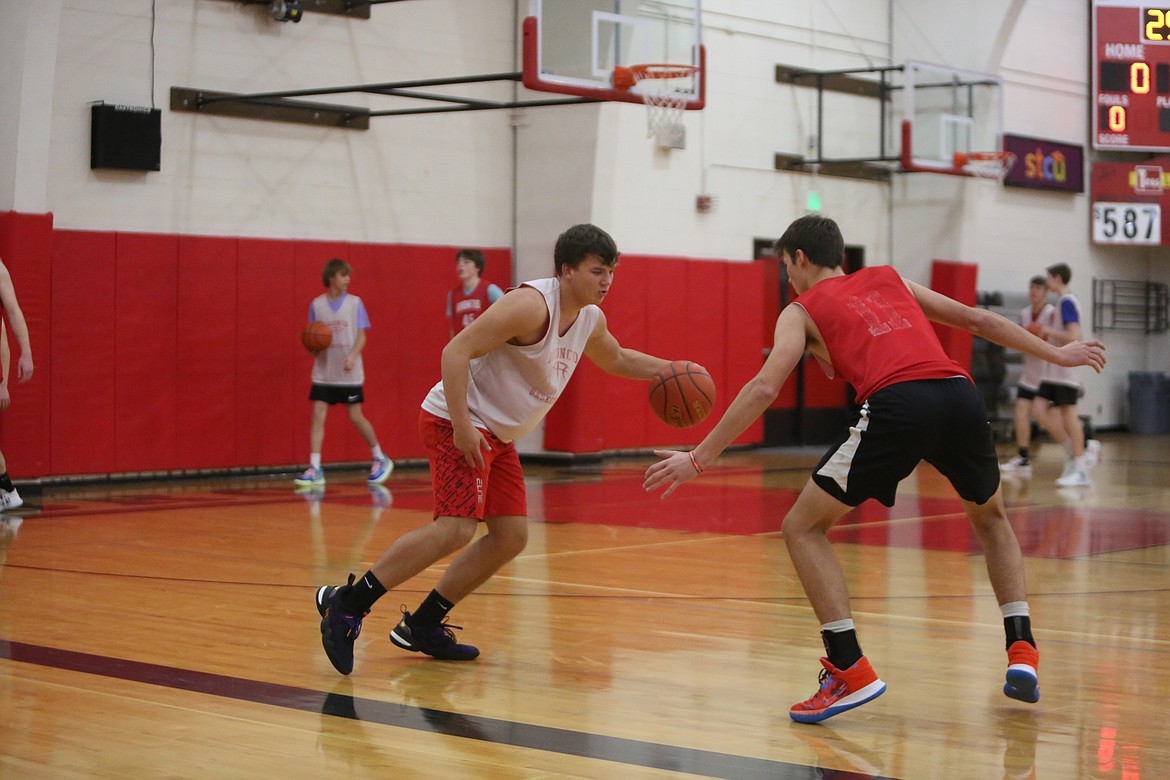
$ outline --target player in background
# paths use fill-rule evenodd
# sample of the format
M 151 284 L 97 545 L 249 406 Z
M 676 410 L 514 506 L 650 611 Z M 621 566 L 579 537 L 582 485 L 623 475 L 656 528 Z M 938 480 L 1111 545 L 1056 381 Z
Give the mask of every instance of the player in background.
M 1096 465 L 1099 456 L 1100 444 L 1094 440 L 1087 440 L 1079 415 L 1077 404 L 1082 388 L 1077 368 L 1050 364 L 1045 366 L 1038 394 L 1050 407 L 1045 415 L 1046 427 L 1053 439 L 1065 448 L 1068 459 L 1063 472 L 1056 480 L 1057 485 L 1063 487 L 1087 486 L 1091 484 L 1090 470 Z M 1055 345 L 1062 345 L 1082 339 L 1082 320 L 1079 300 L 1067 289 L 1071 278 L 1071 269 L 1067 264 L 1059 263 L 1047 268 L 1046 282 L 1049 290 L 1059 296 L 1056 306 L 1056 321 L 1050 326 L 1036 327 L 1033 332 Z
M 20 383 L 28 381 L 33 375 L 34 367 L 28 329 L 23 313 L 18 302 L 10 273 L 4 263 L 0 260 L 0 304 L 3 308 L 4 319 L 0 321 L 0 362 L 2 366 L 2 378 L 0 382 L 0 411 L 6 410 L 11 402 L 9 387 L 11 352 L 5 325 L 5 319 L 12 331 L 20 350 L 17 366 L 17 378 Z M 15 509 L 23 505 L 23 500 L 11 480 L 6 460 L 0 452 L 0 511 Z
M 555 277 L 529 281 L 508 292 L 447 344 L 442 353 L 440 380 L 423 399 L 420 415 L 420 434 L 428 452 L 435 503 L 433 523 L 411 530 L 393 542 L 361 578 L 340 586 L 321 586 L 316 593 L 323 647 L 333 666 L 344 675 L 352 672 L 354 641 L 361 631 L 362 621 L 380 597 L 444 557 L 458 552 L 433 589 L 414 612 L 405 611 L 389 637 L 394 645 L 444 660 L 467 661 L 480 655 L 476 646 L 458 643 L 446 618 L 451 609 L 524 549 L 528 538 L 526 492 L 515 440 L 534 430 L 558 398 L 584 355 L 609 375 L 647 381 L 669 364 L 667 360 L 622 347 L 609 330 L 601 305 L 612 285 L 619 255 L 613 239 L 602 229 L 583 223 L 561 233 L 554 248 Z M 487 532 L 475 538 L 481 521 Z
M 1046 363 L 1033 355 L 1023 353 L 1023 370 L 1017 384 L 1017 394 L 1014 409 L 1014 428 L 1018 454 L 1001 465 L 1001 471 L 1007 473 L 1030 474 L 1032 470 L 1030 450 L 1033 417 L 1044 426 L 1047 405 L 1043 400 L 1036 400 Z M 1018 321 L 1021 326 L 1035 334 L 1045 327 L 1051 327 L 1055 322 L 1056 310 L 1047 300 L 1048 288 L 1045 276 L 1038 275 L 1031 278 L 1029 285 L 1029 304 L 1019 311 Z
M 798 296 L 777 318 L 773 347 L 759 373 L 743 387 L 714 428 L 691 452 L 657 451 L 662 460 L 646 469 L 645 489 L 664 489 L 663 498 L 698 475 L 771 404 L 806 350 L 812 352 L 827 372 L 837 372 L 856 388 L 861 410 L 827 451 L 781 525 L 788 552 L 821 627 L 827 658 L 821 658 L 820 689 L 811 697 L 790 707 L 792 720 L 816 723 L 874 699 L 887 689 L 859 647 L 844 574 L 826 535 L 843 514 L 870 498 L 892 507 L 898 483 L 926 459 L 954 485 L 971 525 L 985 552 L 988 574 L 1003 616 L 1009 665 L 1003 693 L 1021 701 L 1038 702 L 1038 653 L 1031 630 L 1021 549 L 1004 509 L 996 452 L 983 401 L 966 372 L 945 354 L 929 321 L 962 328 L 991 341 L 1063 365 L 1104 366 L 1104 347 L 1098 342 L 1071 342 L 1058 349 L 996 313 L 962 304 L 902 277 L 890 266 L 874 266 L 843 274 L 844 241 L 834 220 L 811 214 L 793 222 L 775 245 Z
M 334 257 L 326 263 L 322 272 L 322 280 L 327 292 L 314 298 L 309 307 L 308 321 L 328 322 L 332 330 L 331 346 L 315 354 L 311 377 L 312 384 L 309 396 L 312 403 L 310 438 L 310 466 L 293 481 L 300 488 L 322 487 L 326 481 L 321 459 L 328 406 L 345 403 L 349 418 L 371 449 L 372 464 L 368 477 L 370 485 L 381 485 L 393 471 L 393 462 L 382 452 L 375 430 L 362 411 L 364 374 L 362 355 L 370 322 L 364 305 L 359 297 L 348 293 L 352 270 L 348 262 Z
M 482 283 L 481 276 L 485 266 L 485 259 L 482 251 L 475 249 L 459 249 L 456 255 L 456 271 L 459 282 L 447 295 L 447 315 L 450 322 L 450 334 L 452 338 L 465 328 L 489 307 L 504 295 L 499 285 Z

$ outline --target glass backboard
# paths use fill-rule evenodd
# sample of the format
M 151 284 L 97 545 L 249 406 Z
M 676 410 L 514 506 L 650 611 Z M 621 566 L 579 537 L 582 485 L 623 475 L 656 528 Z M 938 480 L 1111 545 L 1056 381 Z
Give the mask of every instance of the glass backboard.
M 919 62 L 909 61 L 904 66 L 902 88 L 893 92 L 893 115 L 902 117 L 902 149 L 903 169 L 956 173 L 955 153 L 1002 152 L 1002 80 L 997 76 Z
M 627 89 L 614 88 L 613 77 L 615 68 L 647 64 L 689 65 L 698 69 L 688 78 L 676 81 L 671 87 L 686 93 L 686 109 L 703 108 L 703 54 L 701 44 L 701 0 L 529 0 L 529 16 L 524 23 L 524 49 L 523 82 L 529 89 L 603 99 L 642 103 L 641 88 L 635 85 Z

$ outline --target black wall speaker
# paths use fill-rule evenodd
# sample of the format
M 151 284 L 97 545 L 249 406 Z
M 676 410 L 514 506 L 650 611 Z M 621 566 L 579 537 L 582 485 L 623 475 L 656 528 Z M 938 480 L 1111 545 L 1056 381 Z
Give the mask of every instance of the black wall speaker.
M 91 106 L 91 169 L 115 169 L 149 171 L 160 171 L 161 141 L 161 113 L 160 109 L 112 104 L 99 103 Z

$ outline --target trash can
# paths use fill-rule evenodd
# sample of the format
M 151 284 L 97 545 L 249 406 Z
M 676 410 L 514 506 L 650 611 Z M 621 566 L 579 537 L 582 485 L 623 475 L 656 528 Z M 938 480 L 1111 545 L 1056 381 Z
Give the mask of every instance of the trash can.
M 1150 372 L 1130 371 L 1129 376 L 1128 401 L 1129 405 L 1129 430 L 1134 433 L 1145 434 L 1163 434 L 1170 433 L 1170 378 L 1163 372 Z

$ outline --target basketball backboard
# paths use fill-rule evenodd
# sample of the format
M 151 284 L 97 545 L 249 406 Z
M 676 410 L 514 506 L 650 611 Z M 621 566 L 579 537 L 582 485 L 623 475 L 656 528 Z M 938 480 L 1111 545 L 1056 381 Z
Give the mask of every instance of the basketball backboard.
M 957 163 L 955 155 L 1002 151 L 1002 80 L 997 76 L 952 68 L 947 66 L 910 61 L 905 64 L 902 76 L 902 88 L 893 93 L 893 114 L 902 116 L 901 139 L 902 170 L 966 175 L 973 175 Z
M 616 101 L 643 103 L 642 88 L 637 85 L 624 89 L 613 86 L 614 69 L 646 64 L 666 64 L 691 66 L 698 69 L 684 79 L 675 80 L 672 88 L 685 94 L 685 109 L 702 109 L 705 95 L 701 38 L 701 0 L 529 0 L 529 16 L 525 19 L 523 33 L 523 83 L 528 89 Z

